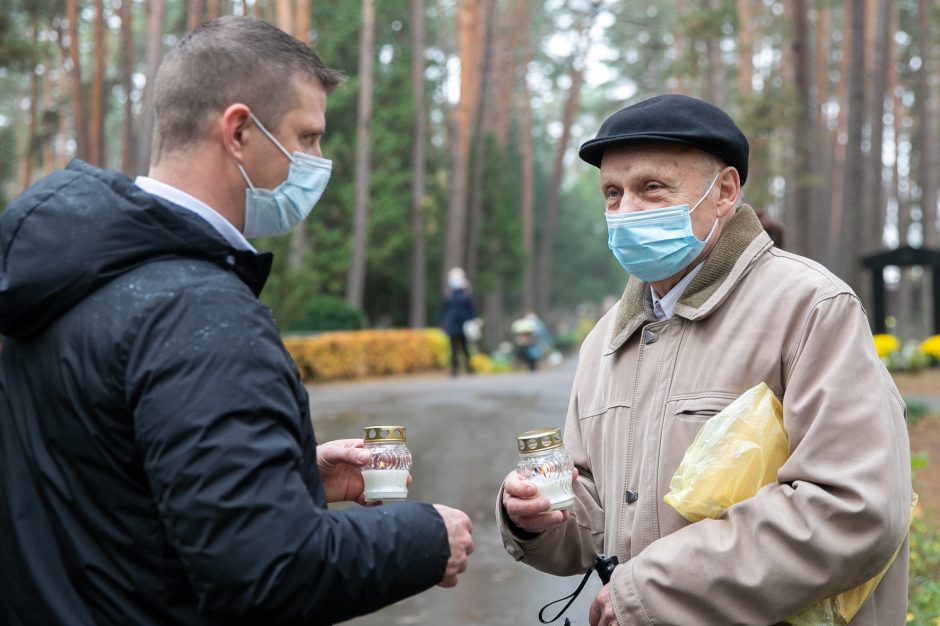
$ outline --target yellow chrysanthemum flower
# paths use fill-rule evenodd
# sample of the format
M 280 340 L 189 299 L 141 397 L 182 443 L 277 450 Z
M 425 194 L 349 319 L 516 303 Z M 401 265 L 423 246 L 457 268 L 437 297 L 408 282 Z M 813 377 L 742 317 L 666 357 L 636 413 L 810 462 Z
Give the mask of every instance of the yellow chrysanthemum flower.
M 919 346 L 920 351 L 930 356 L 934 359 L 940 361 L 940 335 L 932 335 L 923 341 Z
M 875 334 L 873 337 L 876 350 L 880 358 L 884 358 L 892 352 L 901 348 L 901 343 L 897 338 L 892 335 L 886 334 Z

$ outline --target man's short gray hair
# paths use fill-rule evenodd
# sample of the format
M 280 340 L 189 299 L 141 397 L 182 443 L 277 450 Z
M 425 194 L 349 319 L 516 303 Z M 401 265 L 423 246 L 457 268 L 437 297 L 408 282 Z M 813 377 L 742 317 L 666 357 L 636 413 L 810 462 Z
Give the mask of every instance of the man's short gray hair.
M 169 51 L 159 69 L 154 83 L 155 99 L 155 155 L 188 146 L 203 138 L 208 131 L 210 120 L 232 104 L 243 103 L 270 129 L 276 129 L 283 115 L 296 105 L 297 97 L 292 81 L 297 75 L 315 80 L 329 93 L 345 79 L 342 72 L 327 67 L 309 46 L 266 22 L 252 18 L 229 16 L 207 22 L 188 34 Z

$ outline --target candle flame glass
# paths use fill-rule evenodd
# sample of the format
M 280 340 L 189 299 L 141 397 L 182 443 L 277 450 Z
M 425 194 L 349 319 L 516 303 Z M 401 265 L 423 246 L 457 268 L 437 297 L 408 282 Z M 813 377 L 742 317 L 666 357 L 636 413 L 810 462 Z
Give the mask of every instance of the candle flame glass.
M 361 470 L 365 485 L 364 496 L 366 501 L 391 501 L 407 499 L 407 481 L 412 463 L 412 456 L 406 444 L 406 429 L 402 426 L 369 426 L 364 429 L 364 448 L 370 452 L 372 458 Z
M 520 456 L 516 469 L 521 478 L 535 483 L 538 497 L 548 497 L 551 503 L 550 511 L 572 507 L 574 500 L 572 489 L 573 461 L 563 446 L 559 428 L 544 428 L 518 434 L 517 445 Z

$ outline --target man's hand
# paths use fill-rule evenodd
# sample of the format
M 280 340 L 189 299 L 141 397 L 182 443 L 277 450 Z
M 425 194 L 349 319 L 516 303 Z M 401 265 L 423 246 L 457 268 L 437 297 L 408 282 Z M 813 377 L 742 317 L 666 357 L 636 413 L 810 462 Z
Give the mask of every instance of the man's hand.
M 618 626 L 618 622 L 612 607 L 609 590 L 609 584 L 603 586 L 591 605 L 589 612 L 589 622 L 590 626 Z
M 472 523 L 467 515 L 462 511 L 442 505 L 435 504 L 434 506 L 443 518 L 447 532 L 450 549 L 450 556 L 448 560 L 443 579 L 437 584 L 442 587 L 454 587 L 457 583 L 458 575 L 466 570 L 468 557 L 473 552 L 474 544 L 471 536 L 472 530 Z
M 503 493 L 502 504 L 513 523 L 524 531 L 537 533 L 566 522 L 571 515 L 569 510 L 549 511 L 551 505 L 549 499 L 544 497 L 536 497 L 537 488 L 533 482 L 521 479 L 516 472 L 512 471 L 506 477 L 503 484 Z M 578 472 L 575 468 L 571 481 L 577 480 Z
M 370 453 L 364 449 L 362 439 L 344 439 L 322 443 L 317 448 L 317 463 L 321 479 L 328 502 L 353 501 L 364 504 L 364 483 L 361 473 L 361 467 L 367 464 L 371 457 Z

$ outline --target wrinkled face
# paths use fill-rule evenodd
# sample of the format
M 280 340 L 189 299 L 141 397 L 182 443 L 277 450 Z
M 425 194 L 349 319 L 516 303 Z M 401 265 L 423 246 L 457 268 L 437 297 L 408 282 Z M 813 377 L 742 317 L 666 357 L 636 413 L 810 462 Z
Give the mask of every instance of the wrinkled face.
M 292 79 L 297 105 L 283 115 L 277 128 L 267 128 L 281 144 L 288 153 L 299 151 L 318 157 L 322 157 L 320 141 L 326 129 L 326 90 L 315 80 L 298 76 Z M 253 129 L 251 150 L 246 148 L 244 165 L 254 185 L 262 189 L 274 189 L 287 178 L 290 161 L 259 129 Z
M 646 144 L 632 144 L 608 149 L 604 154 L 600 168 L 600 184 L 605 203 L 605 210 L 610 213 L 634 212 L 686 204 L 691 208 L 701 202 L 691 215 L 694 234 L 701 240 L 707 236 L 716 219 L 716 204 L 721 186 L 717 184 L 702 198 L 715 175 L 722 170 L 722 165 L 708 155 L 693 148 L 664 143 Z

